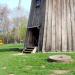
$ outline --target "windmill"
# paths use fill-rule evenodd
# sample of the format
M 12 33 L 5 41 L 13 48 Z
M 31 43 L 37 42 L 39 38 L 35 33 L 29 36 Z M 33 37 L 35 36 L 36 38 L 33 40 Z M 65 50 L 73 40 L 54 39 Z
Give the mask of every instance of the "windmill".
M 32 0 L 31 6 L 31 10 L 29 18 L 29 20 L 27 28 L 27 34 L 26 43 L 26 47 L 33 47 L 37 46 L 40 51 L 45 52 L 52 51 L 54 52 L 59 51 L 57 52 L 62 51 L 75 51 L 75 10 L 74 12 L 75 8 L 74 9 L 75 5 L 75 0 Z

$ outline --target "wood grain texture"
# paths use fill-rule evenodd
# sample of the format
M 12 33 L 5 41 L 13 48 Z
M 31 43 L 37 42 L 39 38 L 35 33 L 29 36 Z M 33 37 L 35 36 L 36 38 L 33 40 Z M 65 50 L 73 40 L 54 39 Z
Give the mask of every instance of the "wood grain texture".
M 51 34 L 52 38 L 52 51 L 55 51 L 55 39 L 56 31 L 55 33 L 56 21 L 56 14 L 55 16 L 56 12 L 56 0 L 53 0 L 53 6 L 52 19 L 52 36 Z
M 71 51 L 72 49 L 72 30 L 71 21 L 71 17 L 70 4 L 70 0 L 67 0 L 67 42 L 68 50 Z
M 48 20 L 47 33 L 47 40 L 46 47 L 46 51 L 51 50 L 51 46 L 52 44 L 51 43 L 52 39 L 51 34 L 52 36 L 52 10 L 51 12 L 52 8 L 52 2 L 54 1 L 51 0 L 47 0 L 49 1 L 48 4 L 49 5 L 51 6 L 48 8 Z
M 66 21 L 66 0 L 62 0 L 62 51 L 66 51 L 67 49 L 67 34 Z
M 58 45 L 59 49 L 57 50 L 61 51 L 62 49 L 62 4 L 61 0 L 58 0 L 58 19 L 57 17 L 58 21 L 58 24 L 59 26 L 57 30 L 60 30 L 56 32 L 59 32 L 59 38 L 57 42 L 59 42 L 59 47 Z
M 38 43 L 39 49 L 42 49 L 43 52 L 54 51 L 75 51 L 75 0 L 41 0 L 41 4 L 40 8 L 36 8 L 36 0 L 32 0 L 31 9 L 29 20 L 28 25 L 28 29 L 32 29 L 32 28 L 40 26 L 39 42 Z M 30 37 L 30 35 L 26 36 L 29 37 Z M 32 38 L 27 39 L 29 40 Z
M 71 18 L 72 30 L 72 48 L 74 52 L 75 48 L 75 25 L 74 14 L 75 16 L 74 11 L 74 2 L 73 4 L 74 0 L 70 0 L 71 13 Z
M 57 52 L 59 49 L 59 32 L 60 34 L 59 29 L 59 9 L 60 5 L 58 4 L 60 4 L 59 0 L 57 0 L 56 3 L 56 30 L 55 28 L 56 32 L 56 38 L 55 36 L 56 40 L 55 46 L 57 46 L 55 48 Z
M 48 1 L 50 0 L 46 0 L 46 5 L 45 14 L 45 18 L 44 31 L 43 42 L 43 46 L 42 50 L 44 53 L 46 49 L 46 45 L 47 33 L 47 29 L 48 17 L 48 9 L 47 11 L 48 5 Z

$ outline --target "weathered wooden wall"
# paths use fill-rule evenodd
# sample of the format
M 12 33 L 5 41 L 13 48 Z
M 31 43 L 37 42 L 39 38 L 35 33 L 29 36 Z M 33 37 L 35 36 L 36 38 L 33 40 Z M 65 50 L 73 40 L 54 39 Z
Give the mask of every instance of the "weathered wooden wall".
M 38 46 L 40 50 L 41 48 L 43 52 L 48 51 L 75 51 L 75 0 L 41 0 L 41 3 L 39 8 L 36 8 L 36 0 L 32 0 L 31 9 L 29 20 L 28 24 L 27 39 L 26 38 L 27 42 L 27 43 L 31 43 L 27 45 L 30 45 L 32 43 L 31 40 L 31 32 L 29 30 L 32 28 L 36 27 L 40 27 L 39 38 Z
M 41 50 L 42 52 L 43 40 L 44 27 L 45 19 L 45 6 L 46 0 L 40 0 L 40 6 L 38 7 L 36 7 L 36 0 L 32 0 L 30 14 L 28 24 L 27 29 L 28 27 L 26 39 L 25 38 L 26 42 L 26 45 L 25 43 L 26 47 L 30 47 L 32 44 L 32 39 L 33 35 L 32 37 L 32 32 L 30 30 L 36 27 L 39 28 L 39 39 L 38 46 L 39 50 Z
M 44 52 L 45 51 L 75 51 L 75 0 L 46 0 L 46 6 L 45 19 L 44 30 L 43 43 L 43 47 L 42 51 Z
M 41 6 L 38 8 L 36 8 L 36 0 L 32 0 L 31 7 L 30 15 L 28 24 L 28 28 L 39 27 L 41 22 L 41 15 L 40 17 L 41 13 Z

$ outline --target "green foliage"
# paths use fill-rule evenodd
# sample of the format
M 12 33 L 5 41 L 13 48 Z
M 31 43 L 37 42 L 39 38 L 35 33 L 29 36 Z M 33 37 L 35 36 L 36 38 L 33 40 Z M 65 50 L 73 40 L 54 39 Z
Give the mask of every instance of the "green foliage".
M 22 19 L 20 23 L 20 27 L 19 34 L 20 40 L 24 40 L 26 35 L 27 27 L 26 28 L 27 24 L 27 20 L 26 22 L 23 18 L 23 21 Z
M 18 37 L 18 40 L 22 41 L 21 40 L 23 41 L 25 39 L 27 27 L 27 21 L 28 23 L 27 18 L 23 17 L 22 17 L 17 20 L 17 18 L 14 19 L 14 24 L 17 25 L 15 31 L 16 40 Z

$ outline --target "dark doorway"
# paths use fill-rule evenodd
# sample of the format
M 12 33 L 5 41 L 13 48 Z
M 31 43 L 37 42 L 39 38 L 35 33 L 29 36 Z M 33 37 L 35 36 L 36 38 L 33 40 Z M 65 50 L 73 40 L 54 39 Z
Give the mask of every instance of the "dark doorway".
M 31 37 L 32 39 L 31 38 L 32 44 L 32 46 L 38 46 L 39 36 L 39 28 L 35 27 L 33 28 L 31 28 L 29 29 L 32 35 Z

